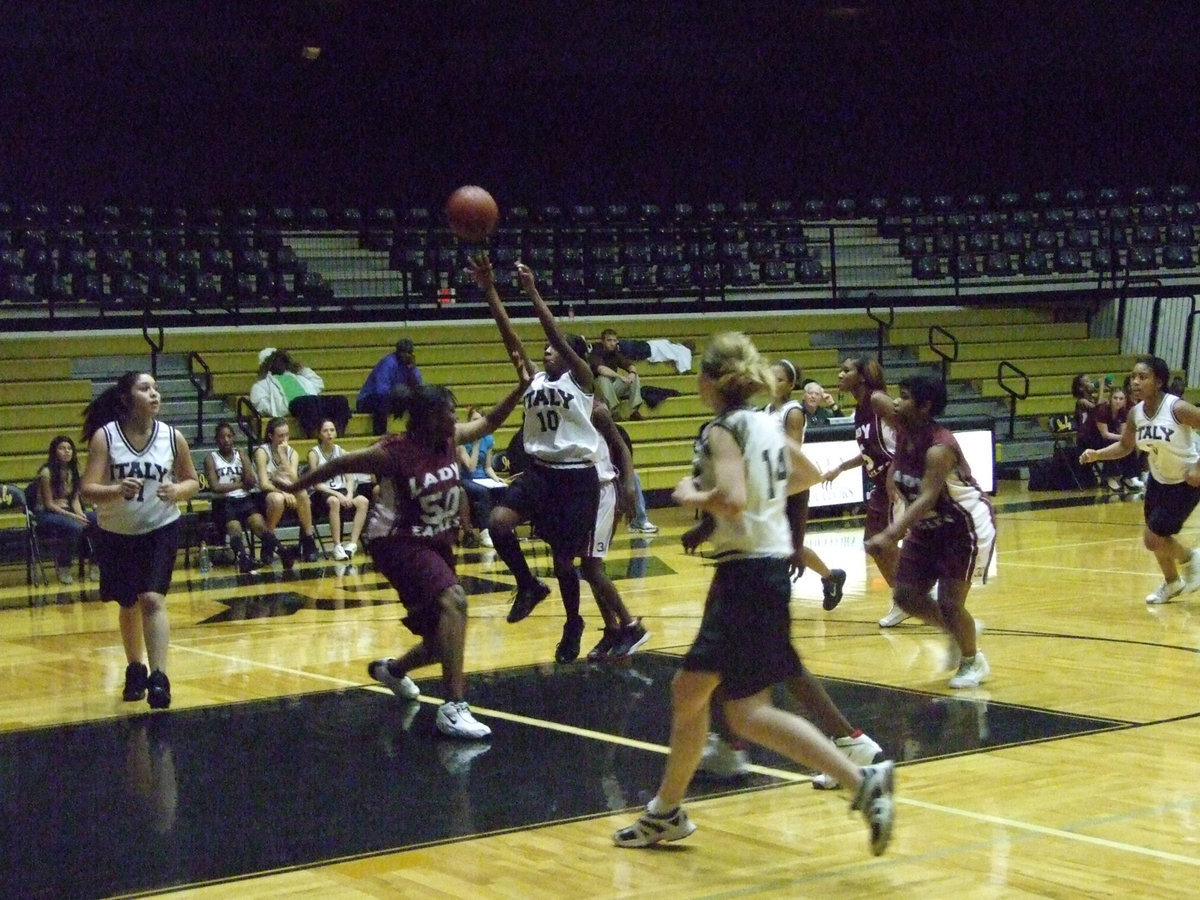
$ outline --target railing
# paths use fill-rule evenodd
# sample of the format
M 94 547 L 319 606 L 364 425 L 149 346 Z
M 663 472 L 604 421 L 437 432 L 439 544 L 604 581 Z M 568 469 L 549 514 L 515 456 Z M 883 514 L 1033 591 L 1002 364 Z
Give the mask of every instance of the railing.
M 189 381 L 196 390 L 197 405 L 196 422 L 196 440 L 199 444 L 204 441 L 203 433 L 204 423 L 204 402 L 212 396 L 213 379 L 211 370 L 200 354 L 195 351 L 190 351 L 187 358 L 188 374 Z M 197 368 L 203 370 L 198 373 Z
M 155 321 L 151 310 L 148 306 L 143 309 L 142 322 L 142 335 L 150 346 L 150 373 L 157 378 L 157 360 L 165 345 L 165 336 L 163 326 Z M 151 337 L 150 330 L 153 325 L 157 330 L 157 341 Z
M 942 381 L 943 385 L 947 384 L 949 376 L 949 363 L 957 360 L 959 351 L 959 342 L 953 335 L 940 326 L 933 325 L 928 329 L 928 347 L 941 358 Z M 935 340 L 935 336 L 940 334 L 950 341 L 951 353 L 944 352 Z
M 262 442 L 262 417 L 246 396 L 239 396 L 235 404 L 236 422 L 239 429 L 247 439 L 248 453 L 253 454 L 254 449 Z
M 1009 396 L 1009 406 L 1008 437 L 1013 438 L 1015 430 L 1016 408 L 1018 400 L 1028 399 L 1031 380 L 1027 374 L 1009 361 L 1005 360 L 1000 362 L 997 369 L 997 379 L 1000 386 Z M 1023 387 L 1019 393 L 1011 387 L 1005 380 L 1005 373 L 1006 369 L 1011 371 L 1015 376 L 1023 379 Z
M 881 366 L 883 365 L 883 354 L 887 333 L 894 322 L 895 316 L 894 307 L 888 305 L 886 320 L 877 315 L 873 308 L 873 304 L 878 301 L 878 296 L 873 292 L 867 295 L 866 316 L 876 323 L 876 357 Z

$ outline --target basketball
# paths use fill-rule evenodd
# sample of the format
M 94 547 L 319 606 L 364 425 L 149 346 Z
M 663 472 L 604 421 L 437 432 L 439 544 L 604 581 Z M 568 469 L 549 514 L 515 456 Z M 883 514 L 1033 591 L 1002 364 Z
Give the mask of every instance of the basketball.
M 459 187 L 451 194 L 446 204 L 446 214 L 451 229 L 461 239 L 474 242 L 482 242 L 495 230 L 499 217 L 499 209 L 493 197 L 483 188 L 472 185 Z

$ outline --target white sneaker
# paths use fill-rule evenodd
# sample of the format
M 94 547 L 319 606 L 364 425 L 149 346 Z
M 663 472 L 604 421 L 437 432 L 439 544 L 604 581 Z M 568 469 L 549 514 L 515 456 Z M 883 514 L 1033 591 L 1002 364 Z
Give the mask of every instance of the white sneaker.
M 485 548 L 493 548 L 494 544 L 487 528 L 480 531 L 480 545 Z
M 342 545 L 344 551 L 348 560 L 356 554 L 358 547 L 357 543 L 349 542 Z
M 643 533 L 656 533 L 661 529 L 648 520 L 646 520 L 640 523 L 631 523 L 628 529 L 632 532 Z
M 879 620 L 880 627 L 888 628 L 893 627 L 899 624 L 911 616 L 893 602 L 891 607 L 886 615 Z
M 862 767 L 869 766 L 882 751 L 882 747 L 864 733 L 855 738 L 847 737 L 838 738 L 833 741 L 838 748 L 855 766 Z M 825 773 L 820 773 L 813 778 L 812 783 L 813 789 L 826 790 L 837 789 L 840 785 L 837 779 Z
M 349 557 L 343 545 L 339 544 L 332 549 L 332 558 L 337 561 L 346 561 Z
M 964 658 L 960 663 L 956 673 L 949 681 L 949 687 L 957 689 L 977 687 L 990 673 L 990 668 L 982 651 L 978 650 L 973 658 Z
M 368 666 L 368 672 L 371 678 L 389 687 L 397 697 L 406 700 L 415 700 L 420 694 L 420 690 L 408 675 L 397 677 L 391 672 L 390 667 L 391 658 L 372 661 Z
M 1145 487 L 1145 482 L 1141 477 L 1125 478 L 1124 483 L 1126 487 L 1132 490 L 1143 490 Z
M 1185 592 L 1193 592 L 1200 588 L 1200 548 L 1195 548 L 1190 552 L 1185 581 Z
M 962 659 L 961 651 L 954 636 L 946 632 L 947 646 L 944 664 L 944 668 L 948 670 L 956 670 L 960 666 Z M 974 619 L 975 633 L 977 641 L 983 633 L 984 629 L 984 623 L 977 618 Z
M 440 706 L 437 713 L 436 724 L 439 731 L 447 736 L 468 739 L 480 739 L 489 737 L 492 733 L 489 727 L 475 720 L 466 701 L 447 701 Z
M 747 774 L 749 770 L 748 753 L 743 749 L 736 749 L 727 742 L 717 733 L 709 733 L 697 770 L 721 779 L 732 779 Z
M 1166 603 L 1171 599 L 1178 596 L 1184 592 L 1187 586 L 1183 578 L 1178 578 L 1169 584 L 1165 581 L 1153 592 L 1146 596 L 1145 603 L 1153 605 L 1162 604 Z

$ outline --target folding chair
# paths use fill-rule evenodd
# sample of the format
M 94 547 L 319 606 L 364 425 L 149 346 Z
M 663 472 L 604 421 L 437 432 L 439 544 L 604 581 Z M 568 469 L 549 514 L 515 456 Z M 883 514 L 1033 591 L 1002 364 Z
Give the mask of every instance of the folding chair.
M 27 583 L 32 586 L 44 586 L 49 583 L 45 570 L 40 544 L 36 531 L 36 520 L 27 503 L 26 490 L 14 484 L 0 484 L 0 510 L 7 510 L 18 513 L 23 517 L 24 529 L 22 540 L 23 553 L 26 567 Z

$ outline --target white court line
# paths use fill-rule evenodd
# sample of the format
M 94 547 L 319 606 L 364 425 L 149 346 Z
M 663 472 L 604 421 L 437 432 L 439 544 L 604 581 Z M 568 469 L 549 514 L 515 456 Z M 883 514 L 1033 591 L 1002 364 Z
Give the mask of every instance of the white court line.
M 1192 857 L 1102 838 L 1067 830 L 1038 825 L 989 814 L 973 812 L 909 798 L 896 798 L 897 803 L 946 814 L 968 818 L 977 821 L 1040 835 L 1074 841 L 1114 850 L 1147 856 L 1171 862 L 1200 866 L 1200 857 Z
M 1053 837 L 1178 863 L 1200 866 L 1200 859 L 1083 834 L 1077 832 L 1033 824 L 990 814 L 978 813 L 906 797 L 896 797 L 896 803 L 1049 837 Z M 480 707 L 472 707 L 476 714 L 658 753 L 665 756 L 670 750 L 665 746 L 503 711 Z M 308 678 L 342 687 L 359 688 L 387 694 L 392 692 L 382 685 L 372 685 L 273 664 L 264 663 L 186 646 L 174 645 L 174 649 L 211 658 L 246 664 L 276 672 Z M 759 765 L 750 765 L 750 771 L 775 777 L 787 782 L 800 783 L 811 781 L 811 776 Z M 440 705 L 442 699 L 421 694 L 421 702 Z

